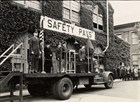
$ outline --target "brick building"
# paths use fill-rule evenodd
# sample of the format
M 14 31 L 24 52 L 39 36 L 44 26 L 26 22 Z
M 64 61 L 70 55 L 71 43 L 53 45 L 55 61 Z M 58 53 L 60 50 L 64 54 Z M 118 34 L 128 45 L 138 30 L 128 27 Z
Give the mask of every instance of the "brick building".
M 1 46 L 0 50 L 1 54 L 7 47 L 13 43 L 18 44 L 16 43 L 22 42 L 24 37 L 25 44 L 24 42 L 26 49 L 29 49 L 28 42 L 28 38 L 31 34 L 32 36 L 33 31 L 35 28 L 40 29 L 40 19 L 41 15 L 43 15 L 54 19 L 55 20 L 59 20 L 63 22 L 71 24 L 75 26 L 84 28 L 93 31 L 95 34 L 95 40 L 92 40 L 92 42 L 95 47 L 95 48 L 99 48 L 97 52 L 101 51 L 100 55 L 105 48 L 107 46 L 106 43 L 106 38 L 107 34 L 106 33 L 107 25 L 106 0 L 98 0 L 88 1 L 80 0 L 82 1 L 77 0 L 63 1 L 43 0 L 45 1 L 37 0 L 32 1 L 24 0 L 20 1 L 16 0 L 4 1 L 6 0 L 1 0 L 0 3 L 0 13 L 1 17 L 0 26 L 0 46 Z M 105 69 L 107 70 L 111 70 L 114 68 L 118 67 L 119 63 L 123 62 L 127 65 L 129 65 L 129 57 L 130 59 L 129 50 L 129 44 L 125 42 L 123 42 L 115 36 L 114 37 L 113 19 L 113 15 L 114 11 L 110 4 L 109 5 L 109 31 L 110 45 L 108 49 L 104 54 L 104 61 Z M 87 39 L 79 37 L 78 37 L 71 35 L 50 30 L 45 30 L 45 42 L 50 42 L 54 48 L 55 48 L 60 41 L 64 41 L 69 40 L 73 42 L 73 44 L 76 40 L 80 45 L 86 44 Z M 23 53 L 27 56 L 28 52 L 29 51 L 23 51 Z M 5 69 L 9 68 L 7 66 L 3 66 L 4 70 Z M 27 57 L 26 56 L 23 60 L 27 61 Z M 28 65 L 24 65 L 25 67 Z M 17 40 L 12 40 L 15 39 Z M 20 55 L 20 50 L 19 53 Z
M 130 62 L 131 66 L 136 65 L 134 66 L 139 66 L 140 60 L 140 53 L 139 53 L 140 51 L 138 47 L 139 47 L 139 43 L 138 32 L 139 27 L 137 26 L 138 24 L 138 22 L 131 22 L 133 23 L 129 23 L 118 25 L 117 24 L 114 28 L 114 31 L 115 35 L 126 42 L 130 44 L 130 57 L 131 55 L 130 60 Z

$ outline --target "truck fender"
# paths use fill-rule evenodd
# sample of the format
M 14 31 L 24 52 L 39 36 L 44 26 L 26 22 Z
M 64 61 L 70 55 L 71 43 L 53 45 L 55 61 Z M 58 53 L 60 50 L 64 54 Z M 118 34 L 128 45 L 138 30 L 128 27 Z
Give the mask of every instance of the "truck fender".
M 110 71 L 104 71 L 102 74 L 103 79 L 105 83 L 108 81 L 108 76 L 111 75 L 113 76 L 113 80 L 114 78 L 114 74 Z

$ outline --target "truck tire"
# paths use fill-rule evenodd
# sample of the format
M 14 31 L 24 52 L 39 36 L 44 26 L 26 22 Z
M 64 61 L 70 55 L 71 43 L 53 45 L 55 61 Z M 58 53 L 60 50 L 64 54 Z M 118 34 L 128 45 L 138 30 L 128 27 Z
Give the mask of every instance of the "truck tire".
M 28 84 L 28 88 L 27 86 L 28 91 L 30 94 L 30 95 L 38 97 L 43 96 L 46 94 L 47 90 L 48 89 L 44 87 L 46 86 L 42 84 Z
M 109 89 L 113 87 L 113 76 L 111 75 L 108 76 L 108 81 L 104 84 L 107 89 Z
M 92 85 L 88 84 L 83 86 L 86 86 L 84 87 L 88 89 L 91 88 Z
M 73 85 L 72 81 L 68 78 L 63 78 L 61 79 L 53 85 L 53 93 L 54 97 L 62 100 L 65 100 L 70 98 L 72 94 L 73 90 Z

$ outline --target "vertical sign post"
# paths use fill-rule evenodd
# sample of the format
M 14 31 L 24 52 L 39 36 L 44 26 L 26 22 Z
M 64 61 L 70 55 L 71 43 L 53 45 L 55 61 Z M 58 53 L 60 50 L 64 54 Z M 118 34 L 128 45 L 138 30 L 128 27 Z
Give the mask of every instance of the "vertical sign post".
M 44 59 L 45 61 L 44 54 L 44 33 L 43 26 L 43 22 L 45 19 L 45 17 L 41 16 L 40 24 L 41 32 L 40 32 L 42 39 L 41 45 L 42 47 L 42 72 L 40 73 L 46 73 L 44 70 Z

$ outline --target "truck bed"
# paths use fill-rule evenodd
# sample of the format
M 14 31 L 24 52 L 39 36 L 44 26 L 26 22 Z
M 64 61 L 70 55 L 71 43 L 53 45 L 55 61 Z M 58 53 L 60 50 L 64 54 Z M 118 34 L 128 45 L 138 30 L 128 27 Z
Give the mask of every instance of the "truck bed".
M 85 77 L 88 76 L 86 77 L 90 76 L 94 76 L 99 74 L 97 73 L 55 73 L 57 74 L 51 73 L 31 73 L 29 74 L 24 74 L 24 78 L 47 78 L 60 77 L 66 76 L 75 77 Z

